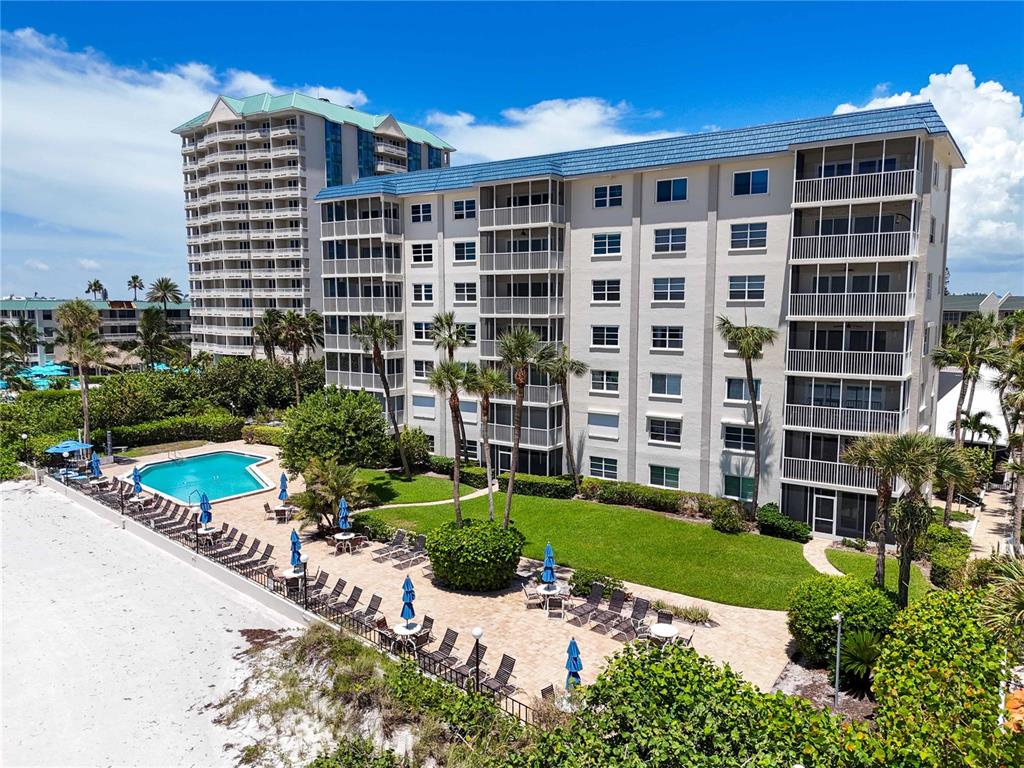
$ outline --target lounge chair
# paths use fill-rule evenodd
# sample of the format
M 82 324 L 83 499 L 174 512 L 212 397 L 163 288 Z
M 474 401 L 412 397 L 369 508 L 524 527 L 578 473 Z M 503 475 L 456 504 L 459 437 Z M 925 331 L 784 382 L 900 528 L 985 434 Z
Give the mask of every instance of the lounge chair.
M 454 629 L 448 628 L 439 646 L 436 650 L 423 654 L 429 659 L 439 664 L 446 664 L 455 658 L 452 653 L 458 638 L 458 634 Z
M 376 562 L 383 562 L 391 558 L 397 552 L 404 550 L 404 544 L 406 535 L 405 531 L 400 529 L 396 533 L 392 540 L 388 545 L 374 550 L 372 559 Z
M 487 647 L 484 643 L 479 643 L 479 656 L 477 657 L 476 648 L 476 643 L 471 649 L 465 663 L 453 667 L 453 671 L 458 675 L 468 678 L 475 674 L 478 657 L 481 669 L 483 668 Z
M 553 702 L 555 698 L 554 684 L 549 684 L 542 689 L 540 695 L 542 701 L 548 701 Z
M 307 600 L 318 595 L 326 586 L 329 574 L 321 569 L 312 583 L 308 584 L 307 589 Z
M 339 578 L 330 594 L 324 595 L 321 591 L 310 603 L 310 607 L 315 609 L 323 605 L 330 605 L 339 601 L 343 593 L 347 583 L 345 579 Z
M 591 629 L 601 634 L 607 633 L 609 625 L 621 618 L 621 612 L 624 606 L 625 598 L 625 594 L 623 590 L 616 588 L 613 592 L 606 609 L 595 611 L 591 616 L 591 620 L 594 624 Z
M 230 568 L 235 566 L 235 564 L 244 562 L 252 558 L 258 550 L 261 544 L 260 540 L 256 539 L 251 544 L 248 551 L 241 551 L 237 554 L 224 558 L 221 562 L 226 566 Z
M 584 626 L 590 619 L 591 615 L 597 611 L 603 596 L 604 589 L 604 585 L 599 582 L 592 582 L 590 592 L 585 602 L 580 605 L 570 608 L 567 613 L 569 623 L 575 626 Z
M 246 533 L 241 533 L 238 537 L 237 541 L 231 546 L 224 550 L 219 550 L 211 553 L 211 557 L 216 560 L 223 563 L 228 559 L 241 553 L 245 547 L 248 537 Z
M 358 587 L 354 587 L 347 600 L 342 603 L 334 603 L 331 607 L 342 615 L 354 612 L 357 605 L 361 597 L 362 592 L 362 588 Z
M 394 558 L 394 567 L 403 569 L 410 567 L 415 564 L 421 562 L 425 559 L 425 535 L 418 535 L 410 548 L 404 552 L 398 553 Z
M 257 570 L 271 563 L 274 549 L 274 545 L 268 544 L 260 557 L 254 560 L 244 561 L 236 565 L 239 571 L 246 572 Z
M 214 558 L 219 554 L 233 547 L 235 542 L 235 538 L 237 535 L 237 528 L 232 527 L 214 543 L 213 547 L 207 549 L 206 554 L 209 557 Z
M 504 653 L 497 671 L 494 676 L 482 681 L 481 685 L 490 691 L 508 696 L 514 693 L 516 689 L 510 682 L 516 659 Z
M 369 624 L 375 621 L 383 598 L 376 594 L 373 594 L 365 610 L 360 612 L 353 613 L 352 617 L 358 621 L 365 624 Z
M 617 621 L 613 622 L 609 625 L 609 630 L 615 632 L 613 639 L 624 642 L 635 639 L 638 635 L 639 627 L 643 625 L 647 614 L 650 608 L 650 601 L 644 598 L 634 598 L 632 611 L 629 617 L 624 617 Z

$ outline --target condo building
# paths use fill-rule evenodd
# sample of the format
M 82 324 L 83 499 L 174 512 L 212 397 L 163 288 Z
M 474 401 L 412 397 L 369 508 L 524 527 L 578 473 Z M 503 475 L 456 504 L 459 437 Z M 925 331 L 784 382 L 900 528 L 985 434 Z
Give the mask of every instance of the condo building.
M 432 315 L 453 310 L 472 340 L 456 359 L 495 365 L 498 337 L 511 327 L 526 327 L 590 365 L 588 376 L 571 382 L 571 446 L 583 474 L 746 499 L 753 493 L 753 436 L 750 397 L 757 399 L 764 427 L 761 501 L 778 500 L 787 514 L 826 536 L 867 536 L 874 517 L 876 477 L 841 461 L 845 447 L 858 436 L 872 432 L 933 431 L 937 378 L 926 356 L 940 338 L 950 185 L 964 159 L 932 104 L 922 104 L 645 142 L 374 178 L 328 187 L 316 195 L 319 234 L 327 384 L 381 393 L 373 365 L 348 332 L 367 313 L 385 315 L 400 332 L 398 346 L 386 354 L 390 383 L 403 423 L 424 428 L 438 453 L 455 453 L 446 402 L 428 388 L 427 377 L 438 356 L 429 338 Z M 520 471 L 551 474 L 565 471 L 561 394 L 543 375 L 531 371 L 523 417 Z M 748 393 L 743 360 L 724 343 L 716 329 L 717 317 L 778 329 L 778 339 L 754 364 L 755 390 Z M 502 398 L 491 411 L 494 466 L 508 468 L 512 442 L 512 398 Z M 480 458 L 478 404 L 465 394 L 462 407 L 471 457 Z
M 253 337 L 252 328 L 268 308 L 305 312 L 320 305 L 319 217 L 309 215 L 311 198 L 324 186 L 347 184 L 366 177 L 448 166 L 452 147 L 424 129 L 402 123 L 390 115 L 374 115 L 298 93 L 273 96 L 265 93 L 241 99 L 219 96 L 210 110 L 173 129 L 180 136 L 184 183 L 189 290 L 192 301 L 193 350 L 219 355 L 262 355 L 262 347 Z

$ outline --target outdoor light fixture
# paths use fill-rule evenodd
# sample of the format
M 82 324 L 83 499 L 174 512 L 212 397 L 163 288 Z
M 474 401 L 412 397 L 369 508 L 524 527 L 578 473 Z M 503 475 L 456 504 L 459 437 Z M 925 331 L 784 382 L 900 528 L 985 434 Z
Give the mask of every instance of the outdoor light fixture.
M 483 634 L 483 629 L 478 626 L 473 628 L 471 633 L 475 639 L 474 648 L 474 666 L 476 690 L 478 693 L 480 689 L 480 639 Z
M 839 688 L 840 661 L 842 630 L 842 614 L 838 612 L 831 616 L 837 627 L 836 651 L 835 660 L 835 680 L 834 707 L 838 712 L 839 705 L 840 687 Z

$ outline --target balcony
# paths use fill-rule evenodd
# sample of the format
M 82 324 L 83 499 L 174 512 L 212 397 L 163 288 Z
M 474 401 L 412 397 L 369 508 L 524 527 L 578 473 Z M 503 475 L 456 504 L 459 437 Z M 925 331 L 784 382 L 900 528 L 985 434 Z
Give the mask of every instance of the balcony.
M 376 258 L 337 259 L 325 259 L 322 263 L 324 276 L 339 275 L 402 275 L 402 264 L 401 259 L 387 258 L 382 257 Z
M 308 294 L 308 289 L 301 287 L 259 287 L 251 289 L 251 296 L 259 298 L 305 298 Z
M 835 432 L 872 433 L 897 433 L 905 430 L 907 411 L 894 411 L 809 405 L 787 404 L 785 407 L 784 426 Z
M 275 137 L 284 137 L 295 136 L 298 131 L 297 125 L 285 125 L 281 126 L 273 126 L 270 131 L 270 136 Z
M 334 384 L 340 388 L 357 390 L 361 389 L 383 391 L 380 379 L 376 372 L 331 371 L 327 370 L 326 375 L 327 384 Z M 393 374 L 388 377 L 389 388 L 393 392 L 404 387 L 404 374 Z
M 398 235 L 402 234 L 401 224 L 399 220 L 388 218 L 368 218 L 331 222 L 321 222 L 321 238 L 332 238 L 383 235 Z
M 548 449 L 562 446 L 562 427 L 548 429 L 523 427 L 521 431 L 521 438 L 520 443 L 522 447 L 526 447 L 542 449 Z M 514 429 L 511 425 L 489 424 L 490 434 L 490 439 L 499 443 L 512 443 Z
M 792 240 L 791 261 L 815 261 L 899 258 L 915 258 L 917 254 L 918 238 L 914 232 L 894 232 L 855 234 L 794 236 Z
M 564 268 L 564 253 L 560 251 L 532 251 L 524 252 L 481 253 L 478 257 L 479 261 L 479 271 L 484 272 L 520 272 L 559 271 Z
M 864 490 L 874 490 L 877 486 L 877 475 L 873 471 L 860 469 L 846 463 L 797 458 L 783 457 L 782 475 L 783 479 L 800 481 L 817 485 L 825 485 Z
M 537 316 L 545 317 L 564 314 L 564 300 L 560 297 L 480 297 L 480 315 L 505 316 Z
M 910 374 L 910 352 L 885 352 L 797 349 L 790 349 L 787 353 L 787 373 L 818 373 L 844 375 L 877 377 L 904 377 Z
M 384 313 L 399 314 L 403 312 L 403 302 L 401 298 L 389 297 L 324 297 L 324 311 L 337 314 L 358 313 L 362 314 L 371 313 L 379 314 Z
M 564 205 L 539 204 L 537 205 L 483 209 L 479 210 L 479 228 L 521 226 L 551 224 L 563 224 L 565 220 Z
M 403 166 L 407 155 L 407 148 L 403 145 L 385 141 L 377 140 L 375 147 L 376 154 L 385 154 L 403 158 Z
M 528 385 L 524 389 L 524 402 L 528 404 L 549 406 L 561 403 L 561 398 L 560 387 L 553 385 Z M 515 400 L 515 394 L 514 389 L 510 394 L 492 397 L 495 402 L 504 402 L 513 403 Z
M 405 162 L 399 162 L 390 158 L 379 157 L 376 160 L 375 168 L 377 173 L 403 173 L 407 170 L 407 166 Z
M 791 293 L 788 314 L 790 318 L 811 318 L 815 317 L 832 318 L 904 318 L 913 310 L 913 294 L 905 292 L 876 292 L 874 293 Z
M 889 199 L 914 196 L 918 193 L 919 173 L 913 169 L 880 172 L 795 180 L 794 189 L 794 205 L 873 199 Z

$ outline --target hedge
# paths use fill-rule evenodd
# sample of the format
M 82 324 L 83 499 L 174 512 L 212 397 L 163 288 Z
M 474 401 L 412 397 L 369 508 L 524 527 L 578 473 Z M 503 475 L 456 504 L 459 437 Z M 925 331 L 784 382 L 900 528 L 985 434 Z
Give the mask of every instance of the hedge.
M 930 580 L 936 587 L 947 588 L 953 583 L 955 577 L 962 569 L 970 556 L 971 548 L 971 539 L 961 530 L 939 523 L 933 523 L 928 528 L 919 545 L 919 551 L 931 560 Z
M 430 455 L 427 460 L 428 469 L 432 472 L 439 474 L 451 476 L 454 468 L 454 460 L 448 457 L 439 455 Z M 461 469 L 464 472 L 471 468 L 465 467 Z M 463 478 L 462 482 L 466 482 Z
M 526 538 L 513 525 L 506 529 L 494 521 L 466 519 L 460 529 L 453 521 L 443 524 L 429 533 L 426 538 L 426 548 L 434 577 L 449 588 L 473 591 L 492 591 L 506 588 L 515 576 Z
M 931 556 L 930 579 L 933 585 L 942 589 L 946 589 L 952 585 L 956 577 L 965 566 L 969 557 L 969 552 L 951 547 L 941 547 L 934 551 Z
M 587 477 L 581 481 L 580 496 L 603 503 L 637 507 L 674 514 L 682 514 L 712 519 L 715 511 L 730 508 L 737 509 L 742 516 L 742 507 L 734 501 L 700 493 L 659 488 L 633 483 L 613 481 Z
M 213 442 L 223 442 L 240 439 L 244 422 L 243 418 L 220 413 L 212 413 L 195 416 L 180 416 L 124 427 L 113 427 L 111 431 L 114 445 L 133 447 L 188 440 L 205 440 Z
M 809 526 L 802 522 L 794 520 L 781 512 L 775 503 L 768 503 L 760 507 L 757 513 L 757 524 L 761 534 L 805 543 L 811 539 L 811 530 Z
M 522 473 L 516 473 L 514 492 L 521 495 L 550 498 L 571 499 L 576 495 L 570 476 L 541 476 Z M 474 465 L 464 466 L 460 468 L 460 483 L 479 489 L 486 488 L 486 468 Z M 453 469 L 453 460 L 442 457 L 431 457 L 431 470 L 451 476 Z M 499 490 L 503 492 L 507 491 L 508 476 L 504 474 L 497 478 Z M 444 458 L 444 461 L 433 461 Z
M 256 425 L 247 425 L 241 429 L 241 435 L 247 444 L 258 444 L 269 445 L 280 447 L 283 443 L 285 435 L 285 428 L 278 426 Z

